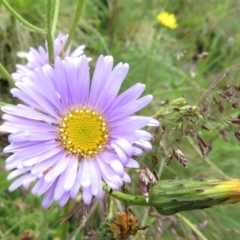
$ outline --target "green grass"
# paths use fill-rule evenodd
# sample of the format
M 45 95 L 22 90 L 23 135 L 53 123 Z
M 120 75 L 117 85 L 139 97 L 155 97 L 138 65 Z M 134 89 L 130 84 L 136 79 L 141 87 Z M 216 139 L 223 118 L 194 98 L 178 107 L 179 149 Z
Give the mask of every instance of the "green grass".
M 223 113 L 219 112 L 212 99 L 213 96 L 219 99 L 218 94 L 221 85 L 237 83 L 239 79 L 239 51 L 240 47 L 239 12 L 240 3 L 236 0 L 229 1 L 201 0 L 197 2 L 190 0 L 154 0 L 148 1 L 138 0 L 112 1 L 86 0 L 82 15 L 72 46 L 73 48 L 82 44 L 86 44 L 86 54 L 92 58 L 91 67 L 95 64 L 98 55 L 112 54 L 115 62 L 127 62 L 130 66 L 129 73 L 121 91 L 138 82 L 147 84 L 145 94 L 152 94 L 154 98 L 153 102 L 142 113 L 152 116 L 160 108 L 159 103 L 164 100 L 170 100 L 185 96 L 189 104 L 194 105 L 215 79 L 229 67 L 233 71 L 201 102 L 200 107 L 207 103 L 211 105 L 211 115 L 218 119 L 215 121 L 201 120 L 202 123 L 211 128 L 212 132 L 204 132 L 198 125 L 194 125 L 203 136 L 207 143 L 212 145 L 212 149 L 205 160 L 199 153 L 197 142 L 187 137 L 179 144 L 175 141 L 180 135 L 179 130 L 164 140 L 167 151 L 171 152 L 172 145 L 180 148 L 184 153 L 189 161 L 188 168 L 184 168 L 175 160 L 167 167 L 164 162 L 166 158 L 159 149 L 157 155 L 160 164 L 155 169 L 163 168 L 159 171 L 162 179 L 183 178 L 220 178 L 224 176 L 235 177 L 240 177 L 238 168 L 239 160 L 239 145 L 234 135 L 234 127 L 229 127 L 229 143 L 224 142 L 219 133 L 219 129 L 223 129 L 220 119 L 227 119 L 231 116 L 237 117 L 239 113 L 238 109 L 231 109 L 229 103 L 224 103 L 225 109 Z M 4 171 L 4 161 L 7 156 L 1 153 L 0 157 L 0 239 L 9 240 L 18 239 L 21 234 L 28 230 L 32 231 L 37 239 L 51 240 L 58 237 L 63 240 L 62 236 L 63 226 L 59 224 L 64 216 L 64 211 L 55 204 L 48 210 L 42 210 L 41 205 L 41 198 L 35 197 L 21 189 L 9 193 L 7 189 L 10 183 L 6 181 L 7 172 Z M 14 65 L 21 62 L 16 56 L 16 51 L 28 51 L 29 46 L 37 47 L 44 44 L 44 35 L 33 33 L 24 28 L 0 5 L 0 61 L 10 73 L 14 71 Z M 197 226 L 207 220 L 207 225 L 200 231 L 208 240 L 228 240 L 240 238 L 239 223 L 239 216 L 240 204 L 230 206 L 216 207 L 212 209 L 192 211 L 181 214 Z M 68 238 L 72 240 L 98 239 L 96 232 L 103 218 L 102 205 L 96 202 L 86 222 L 82 224 L 80 229 L 76 227 L 78 213 L 70 220 Z M 43 27 L 45 1 L 25 1 L 13 0 L 9 2 L 19 13 L 36 26 Z M 198 239 L 187 225 L 176 216 L 171 216 L 172 221 L 176 224 L 171 226 L 170 220 L 162 220 L 163 228 L 162 240 L 181 239 Z M 76 4 L 74 0 L 62 0 L 57 31 L 67 34 Z M 149 213 L 155 209 L 132 207 L 133 212 L 139 217 L 141 225 L 151 224 L 150 228 L 143 231 L 148 239 L 156 239 L 157 226 L 156 219 L 149 217 Z M 167 11 L 175 14 L 178 22 L 178 29 L 172 30 L 164 27 L 157 21 L 156 16 L 160 11 Z M 0 74 L 0 102 L 12 102 L 6 82 Z M 152 167 L 151 156 L 155 153 L 151 152 L 138 159 L 147 166 Z M 137 184 L 137 174 L 132 171 L 133 184 L 128 187 L 132 192 L 139 192 Z M 6 136 L 0 134 L 0 149 L 7 145 Z M 116 202 L 115 210 L 124 209 L 124 205 Z M 163 119 L 162 124 L 166 127 L 173 123 Z M 70 208 L 80 204 L 79 199 L 77 203 L 71 201 Z M 202 52 L 208 52 L 207 56 L 199 57 Z M 191 70 L 196 72 L 194 79 L 190 74 Z M 93 237 L 85 237 L 93 231 Z M 137 235 L 131 239 L 138 239 Z

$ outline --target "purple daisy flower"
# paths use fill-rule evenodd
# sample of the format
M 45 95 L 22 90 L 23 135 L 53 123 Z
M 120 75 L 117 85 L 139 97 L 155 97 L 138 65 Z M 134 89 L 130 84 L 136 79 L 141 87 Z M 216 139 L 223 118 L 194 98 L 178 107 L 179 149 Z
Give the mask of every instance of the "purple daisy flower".
M 31 47 L 29 51 L 30 52 L 19 52 L 18 55 L 19 57 L 28 59 L 27 60 L 27 64 L 25 65 L 18 64 L 16 65 L 17 69 L 17 72 L 12 74 L 13 79 L 16 81 L 22 81 L 22 79 L 29 71 L 33 71 L 37 68 L 40 68 L 49 63 L 48 59 L 47 46 L 46 44 L 46 47 L 39 46 L 38 49 L 33 48 Z M 57 38 L 54 41 L 54 56 L 57 57 L 61 52 L 68 38 L 68 35 L 65 35 L 59 34 Z M 71 47 L 68 48 L 64 56 L 77 57 L 83 55 L 85 46 L 83 45 L 82 45 L 77 48 L 71 53 L 70 50 Z
M 32 182 L 36 182 L 31 191 L 36 195 L 44 195 L 42 206 L 47 209 L 53 201 L 58 201 L 61 206 L 65 205 L 69 198 L 75 199 L 81 188 L 82 190 L 82 197 L 85 204 L 89 205 L 94 195 L 98 200 L 103 198 L 102 180 L 114 190 L 118 190 L 125 182 L 130 183 L 131 179 L 124 168 L 138 168 L 139 164 L 132 156 L 140 156 L 143 152 L 151 150 L 151 134 L 141 129 L 146 126 L 158 126 L 159 122 L 153 118 L 133 115 L 148 104 L 153 98 L 149 95 L 138 99 L 145 89 L 145 85 L 138 83 L 119 95 L 118 93 L 122 83 L 127 74 L 129 68 L 128 64 L 119 63 L 113 70 L 113 58 L 109 56 L 99 56 L 91 83 L 90 82 L 88 60 L 83 56 L 78 58 L 67 57 L 63 60 L 56 56 L 54 69 L 48 64 L 31 72 L 19 82 L 15 83 L 18 88 L 11 89 L 12 94 L 25 103 L 16 106 L 12 105 L 2 107 L 4 122 L 0 127 L 0 131 L 11 133 L 9 137 L 10 145 L 3 149 L 5 153 L 14 153 L 6 161 L 6 170 L 12 170 L 7 180 L 15 179 L 8 189 L 12 191 L 21 186 L 28 188 Z

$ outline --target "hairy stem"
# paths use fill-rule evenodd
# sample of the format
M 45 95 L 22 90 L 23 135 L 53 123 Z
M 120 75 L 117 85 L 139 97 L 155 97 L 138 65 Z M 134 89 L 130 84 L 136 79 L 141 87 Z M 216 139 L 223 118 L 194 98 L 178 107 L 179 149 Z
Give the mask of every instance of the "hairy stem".
M 52 36 L 54 39 L 55 35 L 57 26 L 59 11 L 60 5 L 60 0 L 55 0 L 55 5 L 53 18 L 52 31 Z
M 61 55 L 62 57 L 68 48 L 72 40 L 76 30 L 80 17 L 84 2 L 84 0 L 78 0 L 78 4 L 77 7 L 73 21 L 72 26 L 71 26 L 68 38 L 66 44 L 65 44 L 63 49 L 61 53 Z
M 11 86 L 15 86 L 15 82 L 9 73 L 0 62 L 0 71 L 2 74 L 7 80 L 10 85 Z
M 18 20 L 19 20 L 21 24 L 27 28 L 32 31 L 41 33 L 45 34 L 46 33 L 45 29 L 40 28 L 35 26 L 27 21 L 14 10 L 5 0 L 0 0 L 0 4 L 1 2 L 5 8 Z
M 52 12 L 53 0 L 47 0 L 46 5 L 47 5 L 46 10 L 46 27 L 47 33 L 46 37 L 47 41 L 48 54 L 49 64 L 52 65 L 54 64 L 54 50 L 53 45 L 52 28 Z

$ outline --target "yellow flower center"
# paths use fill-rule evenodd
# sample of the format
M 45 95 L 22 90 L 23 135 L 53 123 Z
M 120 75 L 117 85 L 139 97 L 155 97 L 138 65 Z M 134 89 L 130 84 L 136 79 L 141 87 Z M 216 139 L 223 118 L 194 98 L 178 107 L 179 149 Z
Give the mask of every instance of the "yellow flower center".
M 108 138 L 108 128 L 107 123 L 104 117 L 98 112 L 90 108 L 85 107 L 79 108 L 71 110 L 63 117 L 60 127 L 59 134 L 62 145 L 66 151 L 72 154 L 86 158 L 94 157 L 96 155 L 104 148 L 107 142 Z

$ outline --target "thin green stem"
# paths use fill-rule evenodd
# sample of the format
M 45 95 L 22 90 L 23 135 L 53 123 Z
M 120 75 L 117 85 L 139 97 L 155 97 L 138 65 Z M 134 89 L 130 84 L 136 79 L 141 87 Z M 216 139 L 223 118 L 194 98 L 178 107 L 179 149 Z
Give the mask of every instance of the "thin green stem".
M 48 51 L 49 64 L 52 65 L 54 64 L 54 50 L 53 45 L 52 28 L 52 10 L 53 0 L 47 0 L 46 15 L 46 27 L 47 33 L 46 37 L 47 41 Z
M 62 238 L 60 239 L 69 239 L 67 238 L 68 232 L 69 222 L 67 221 L 63 223 L 62 226 Z M 68 201 L 64 207 L 64 216 L 67 216 L 69 213 L 70 205 L 70 201 Z
M 65 44 L 63 49 L 61 53 L 61 55 L 62 57 L 68 48 L 72 40 L 76 30 L 80 17 L 84 2 L 84 0 L 78 0 L 78 4 L 77 7 L 73 21 L 72 26 L 71 26 L 68 38 L 66 44 Z
M 18 20 L 19 20 L 22 25 L 26 27 L 30 30 L 35 32 L 44 33 L 42 34 L 46 33 L 45 29 L 40 28 L 35 26 L 27 21 L 16 12 L 5 0 L 0 0 L 0 4 L 1 2 L 5 8 Z
M 114 198 L 110 196 L 109 211 L 107 219 L 108 218 L 109 219 L 113 218 L 114 206 Z
M 0 71 L 7 80 L 11 86 L 15 86 L 15 82 L 9 73 L 0 62 Z
M 55 0 L 55 5 L 53 18 L 52 31 L 52 37 L 55 38 L 55 36 L 57 25 L 59 12 L 60 4 L 60 0 Z
M 8 103 L 0 102 L 0 107 L 2 107 L 8 105 Z
M 178 217 L 190 227 L 194 233 L 198 236 L 203 240 L 209 240 L 196 228 L 197 227 L 193 225 L 189 220 L 179 213 L 177 213 L 176 216 Z
M 111 197 L 112 197 L 122 202 L 124 202 L 132 205 L 145 206 L 150 206 L 152 205 L 147 202 L 146 201 L 143 195 L 134 195 L 123 193 L 119 191 L 114 191 L 112 192 L 111 193 Z M 101 184 L 103 185 L 103 189 L 104 191 L 109 193 L 111 190 L 111 189 L 108 185 L 104 184 L 106 185 Z

